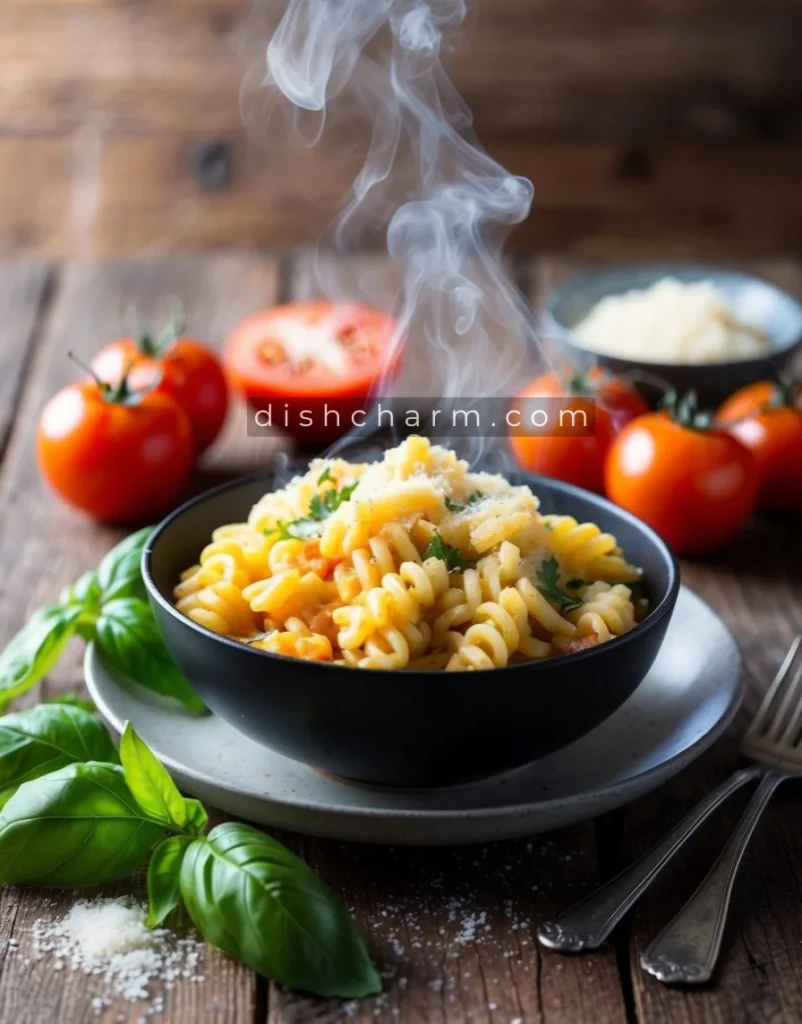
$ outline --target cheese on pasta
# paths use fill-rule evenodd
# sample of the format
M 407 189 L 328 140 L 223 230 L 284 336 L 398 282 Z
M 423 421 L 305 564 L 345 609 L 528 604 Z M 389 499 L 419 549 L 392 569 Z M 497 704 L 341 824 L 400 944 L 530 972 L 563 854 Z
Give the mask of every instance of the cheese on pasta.
M 569 516 L 540 515 L 537 499 L 527 486 L 515 486 L 499 475 L 473 472 L 454 452 L 413 435 L 373 464 L 354 464 L 341 459 L 314 460 L 306 473 L 256 502 L 245 523 L 222 525 L 174 589 L 177 608 L 200 626 L 275 654 L 368 669 L 487 669 L 568 653 L 604 642 L 633 628 L 640 606 L 633 601 L 632 585 L 640 581 L 640 570 L 628 563 L 615 538 L 592 523 L 581 524 Z

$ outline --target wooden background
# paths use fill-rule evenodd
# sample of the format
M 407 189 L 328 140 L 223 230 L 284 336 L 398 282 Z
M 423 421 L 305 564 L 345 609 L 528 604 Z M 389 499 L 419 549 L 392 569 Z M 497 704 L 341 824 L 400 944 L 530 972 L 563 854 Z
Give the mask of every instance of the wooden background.
M 454 77 L 475 112 L 481 138 L 505 166 L 536 181 L 536 213 L 516 234 L 519 243 L 592 254 L 611 250 L 628 255 L 792 252 L 802 250 L 802 4 L 797 0 L 481 0 L 469 41 L 451 63 Z M 246 0 L 3 0 L 0 23 L 0 255 L 39 252 L 85 256 L 233 246 L 283 247 L 310 238 L 326 218 L 321 209 L 344 192 L 353 176 L 352 161 L 322 157 L 301 161 L 279 145 L 259 146 L 245 136 L 238 104 L 244 64 L 231 36 L 248 10 Z

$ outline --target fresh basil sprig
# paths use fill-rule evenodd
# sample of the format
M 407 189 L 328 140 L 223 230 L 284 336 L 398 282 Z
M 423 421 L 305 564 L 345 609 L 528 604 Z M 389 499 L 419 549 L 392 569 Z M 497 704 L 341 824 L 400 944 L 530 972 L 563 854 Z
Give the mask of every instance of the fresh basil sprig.
M 140 569 L 142 551 L 152 531 L 149 526 L 127 537 L 104 557 L 96 571 L 86 573 L 63 591 L 58 604 L 49 605 L 36 612 L 0 655 L 0 709 L 41 680 L 53 667 L 70 637 L 76 633 L 88 641 L 94 640 L 104 657 L 119 670 L 139 684 L 177 701 L 194 714 L 205 713 L 205 707 L 170 657 L 160 635 L 146 597 Z
M 353 998 L 381 992 L 381 982 L 351 916 L 344 905 L 303 861 L 270 837 L 250 826 L 231 822 L 217 826 L 207 836 L 196 839 L 186 851 L 180 870 L 180 892 L 192 919 L 207 940 L 268 978 L 275 979 L 288 988 L 304 990 L 323 996 Z
M 381 992 L 381 983 L 357 928 L 344 905 L 305 863 L 272 838 L 250 826 L 233 823 L 220 825 L 204 836 L 208 815 L 198 800 L 183 798 L 164 767 L 127 722 L 120 742 L 120 765 L 95 761 L 73 763 L 21 784 L 0 812 L 0 883 L 34 884 L 63 888 L 80 888 L 130 876 L 151 856 L 147 872 L 149 928 L 159 926 L 182 900 L 205 939 L 283 986 L 327 996 L 354 998 Z M 37 728 L 38 717 L 27 712 L 0 719 L 9 734 L 26 714 L 24 734 L 61 736 L 72 724 L 77 728 L 74 748 L 61 739 L 63 757 L 105 749 L 108 756 L 117 758 L 105 728 L 81 710 L 65 705 L 42 705 L 36 709 L 47 728 Z M 10 784 L 9 764 L 0 754 L 0 779 Z
M 4 806 L 20 785 L 70 764 L 88 761 L 118 763 L 117 752 L 105 726 L 90 713 L 75 706 L 44 703 L 25 711 L 6 715 L 0 718 L 0 807 Z

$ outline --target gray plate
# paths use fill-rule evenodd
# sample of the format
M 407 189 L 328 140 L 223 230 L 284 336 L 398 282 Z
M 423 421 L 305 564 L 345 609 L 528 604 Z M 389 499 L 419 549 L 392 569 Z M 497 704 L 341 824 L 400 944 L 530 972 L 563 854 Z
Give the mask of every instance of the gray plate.
M 741 698 L 741 660 L 735 641 L 718 616 L 696 595 L 682 587 L 668 634 L 654 667 L 632 697 L 609 719 L 582 739 L 531 765 L 477 783 L 435 790 L 390 790 L 354 785 L 331 778 L 256 744 L 213 715 L 196 720 L 159 702 L 147 692 L 111 672 L 91 644 L 84 659 L 87 685 L 101 712 L 118 732 L 128 718 L 187 792 L 236 816 L 295 831 L 344 840 L 420 845 L 482 842 L 554 829 L 609 811 L 657 787 L 692 761 L 722 733 L 735 714 Z

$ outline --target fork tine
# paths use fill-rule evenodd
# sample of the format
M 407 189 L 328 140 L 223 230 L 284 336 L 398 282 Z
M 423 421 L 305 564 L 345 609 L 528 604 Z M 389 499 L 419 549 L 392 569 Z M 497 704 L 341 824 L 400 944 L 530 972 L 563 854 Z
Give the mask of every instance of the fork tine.
M 798 704 L 798 683 L 800 679 L 800 673 L 795 661 L 790 667 L 781 687 L 782 697 L 780 703 L 767 731 L 767 736 L 770 741 L 776 742 L 783 731 L 789 714 L 792 715 Z
M 748 729 L 748 735 L 756 735 L 762 732 L 774 701 L 787 679 L 791 676 L 793 664 L 802 644 L 802 633 L 795 638 L 762 701 L 755 716 Z M 782 719 L 788 697 L 787 692 L 777 714 L 771 717 L 771 729 Z M 794 684 L 789 691 L 792 695 L 796 687 Z
M 795 746 L 795 739 L 798 735 L 802 721 L 802 701 L 800 692 L 802 688 L 802 659 L 801 659 L 796 671 L 791 687 L 790 692 L 794 693 L 797 697 L 795 707 L 788 724 L 779 741 L 782 746 Z

